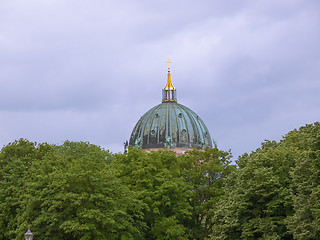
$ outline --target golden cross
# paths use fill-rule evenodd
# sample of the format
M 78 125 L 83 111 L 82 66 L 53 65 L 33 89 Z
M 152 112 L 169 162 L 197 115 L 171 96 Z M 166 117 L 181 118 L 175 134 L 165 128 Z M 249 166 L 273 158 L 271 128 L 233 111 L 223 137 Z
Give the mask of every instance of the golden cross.
M 166 61 L 168 64 L 168 69 L 170 69 L 170 64 L 171 62 L 169 58 L 168 61 Z

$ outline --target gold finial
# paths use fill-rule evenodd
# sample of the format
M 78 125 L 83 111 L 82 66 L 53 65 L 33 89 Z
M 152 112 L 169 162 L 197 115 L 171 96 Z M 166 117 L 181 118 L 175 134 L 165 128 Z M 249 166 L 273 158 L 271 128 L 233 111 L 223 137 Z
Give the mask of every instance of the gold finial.
M 169 58 L 168 61 L 166 61 L 168 64 L 168 70 L 170 73 L 170 64 L 171 62 Z
M 169 58 L 168 61 L 166 61 L 168 64 L 168 70 L 167 79 L 167 83 L 165 87 L 164 86 L 163 90 L 175 90 L 175 88 L 172 84 L 171 80 L 170 65 L 171 62 Z

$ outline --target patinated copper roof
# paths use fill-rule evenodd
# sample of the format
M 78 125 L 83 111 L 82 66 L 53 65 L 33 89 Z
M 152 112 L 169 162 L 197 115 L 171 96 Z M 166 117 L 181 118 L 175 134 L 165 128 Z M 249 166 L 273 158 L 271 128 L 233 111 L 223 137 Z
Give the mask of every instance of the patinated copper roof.
M 129 143 L 130 145 L 140 147 L 144 149 L 157 148 L 162 148 L 166 146 L 174 148 L 197 148 L 212 147 L 212 141 L 208 130 L 204 123 L 197 114 L 188 108 L 176 102 L 164 102 L 154 107 L 144 114 L 137 123 L 132 132 Z

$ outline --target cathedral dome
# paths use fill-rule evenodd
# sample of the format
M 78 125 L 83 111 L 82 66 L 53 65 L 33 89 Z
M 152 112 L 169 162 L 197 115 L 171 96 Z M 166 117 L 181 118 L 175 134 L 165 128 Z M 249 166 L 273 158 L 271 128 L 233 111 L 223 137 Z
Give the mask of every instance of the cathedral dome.
M 172 86 L 170 68 L 168 65 L 168 72 L 167 83 L 163 90 L 162 103 L 152 108 L 142 116 L 135 126 L 132 132 L 129 143 L 132 146 L 140 147 L 144 149 L 155 149 L 167 147 L 175 149 L 186 150 L 193 148 L 199 148 L 212 147 L 212 140 L 209 132 L 204 123 L 197 114 L 182 104 L 177 103 L 176 94 L 176 89 Z

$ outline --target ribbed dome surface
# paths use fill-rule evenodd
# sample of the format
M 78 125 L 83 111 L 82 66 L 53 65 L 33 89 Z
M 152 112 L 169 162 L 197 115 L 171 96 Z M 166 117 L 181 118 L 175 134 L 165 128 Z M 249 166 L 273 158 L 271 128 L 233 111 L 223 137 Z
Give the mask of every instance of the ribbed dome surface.
M 174 148 L 197 148 L 212 147 L 212 141 L 208 130 L 203 121 L 199 117 L 198 115 L 188 108 L 176 102 L 170 101 L 172 102 L 164 102 L 152 108 L 142 116 L 135 126 L 131 135 L 129 143 L 130 145 L 140 147 L 144 149 L 157 148 L 162 148 L 166 146 Z

